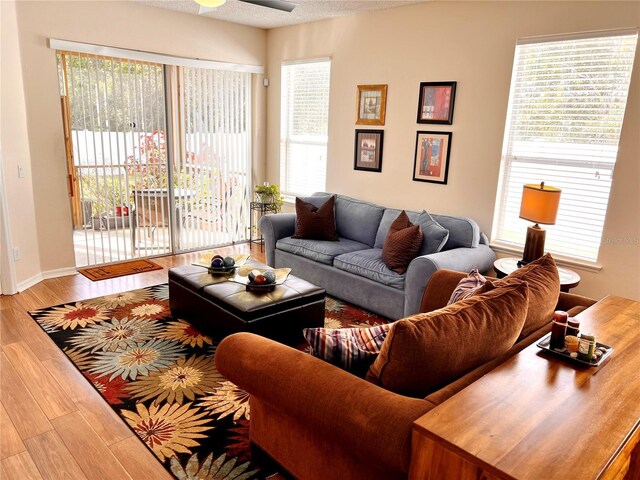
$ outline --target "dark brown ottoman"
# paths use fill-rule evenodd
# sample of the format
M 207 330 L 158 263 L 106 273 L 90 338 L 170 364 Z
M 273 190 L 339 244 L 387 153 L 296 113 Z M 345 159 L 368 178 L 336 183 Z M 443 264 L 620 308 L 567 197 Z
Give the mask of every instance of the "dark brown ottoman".
M 223 276 L 210 275 L 205 268 L 194 266 L 183 266 L 169 269 L 169 298 L 171 311 L 174 316 L 187 319 L 197 328 L 205 334 L 227 334 L 242 331 L 248 331 L 286 343 L 295 344 L 303 341 L 302 328 L 324 327 L 325 290 L 297 277 L 290 275 L 284 284 L 276 286 L 272 292 L 262 293 L 247 292 L 244 285 L 229 281 Z M 254 261 L 246 262 L 258 268 L 266 268 L 266 266 Z

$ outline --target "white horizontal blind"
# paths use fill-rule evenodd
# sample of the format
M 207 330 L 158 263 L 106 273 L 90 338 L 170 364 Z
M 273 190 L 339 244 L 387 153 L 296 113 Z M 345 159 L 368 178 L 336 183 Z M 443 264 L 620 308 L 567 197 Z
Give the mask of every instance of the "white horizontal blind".
M 637 32 L 622 34 L 553 40 L 529 41 L 516 47 L 493 231 L 493 242 L 509 246 L 523 247 L 527 227 L 531 223 L 518 218 L 523 184 L 541 182 L 562 189 L 559 211 L 556 224 L 547 226 L 546 250 L 562 256 L 589 261 L 597 260 L 627 98 L 637 39 Z
M 307 195 L 317 191 L 325 191 L 327 150 L 330 71 L 330 59 L 323 59 L 298 63 L 283 64 L 281 72 L 281 135 L 280 178 L 281 188 L 284 194 L 293 196 L 298 195 Z

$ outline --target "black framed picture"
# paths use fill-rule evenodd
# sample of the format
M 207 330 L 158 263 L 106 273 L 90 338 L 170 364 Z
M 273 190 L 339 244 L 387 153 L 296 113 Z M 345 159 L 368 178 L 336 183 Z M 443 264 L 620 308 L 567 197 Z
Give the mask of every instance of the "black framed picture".
M 452 136 L 452 132 L 439 132 L 417 131 L 414 163 L 413 180 L 433 183 L 446 184 L 448 179 L 448 175 L 450 151 Z
M 368 130 L 356 129 L 355 134 L 354 163 L 354 169 L 359 170 L 377 172 L 381 172 L 382 164 L 382 158 L 384 130 Z
M 418 107 L 417 123 L 430 124 L 452 124 L 456 87 L 457 82 L 453 81 L 451 82 L 424 82 L 420 83 Z

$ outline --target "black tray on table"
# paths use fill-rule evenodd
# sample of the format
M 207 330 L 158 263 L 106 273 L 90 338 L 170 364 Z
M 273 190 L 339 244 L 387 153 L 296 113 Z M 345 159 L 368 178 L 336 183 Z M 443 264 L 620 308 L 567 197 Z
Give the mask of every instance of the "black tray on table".
M 246 291 L 248 292 L 259 293 L 266 293 L 274 291 L 277 285 L 274 283 L 263 285 L 258 285 L 250 283 L 246 283 Z
M 568 360 L 575 363 L 587 366 L 599 366 L 606 358 L 610 356 L 614 349 L 610 346 L 596 341 L 596 349 L 601 347 L 605 349 L 605 351 L 599 359 L 590 361 L 586 361 L 576 357 L 571 357 L 568 351 L 565 349 L 560 350 L 551 348 L 550 344 L 551 332 L 541 339 L 536 345 L 540 348 L 557 356 Z

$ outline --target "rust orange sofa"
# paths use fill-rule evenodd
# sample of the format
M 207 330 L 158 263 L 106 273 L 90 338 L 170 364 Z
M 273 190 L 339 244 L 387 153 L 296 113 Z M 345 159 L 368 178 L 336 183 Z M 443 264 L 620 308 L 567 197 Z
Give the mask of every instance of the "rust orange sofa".
M 411 459 L 411 430 L 415 420 L 548 332 L 551 328 L 548 324 L 516 343 L 506 354 L 473 370 L 425 398 L 413 398 L 395 394 L 303 352 L 253 334 L 241 333 L 229 336 L 220 343 L 215 358 L 217 367 L 222 374 L 250 394 L 250 440 L 298 479 L 308 480 L 332 478 L 349 479 L 394 479 L 407 478 Z M 466 274 L 440 269 L 431 278 L 424 293 L 421 310 L 426 312 L 445 306 L 458 281 Z M 557 307 L 575 314 L 594 303 L 592 299 L 561 292 Z

